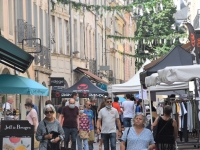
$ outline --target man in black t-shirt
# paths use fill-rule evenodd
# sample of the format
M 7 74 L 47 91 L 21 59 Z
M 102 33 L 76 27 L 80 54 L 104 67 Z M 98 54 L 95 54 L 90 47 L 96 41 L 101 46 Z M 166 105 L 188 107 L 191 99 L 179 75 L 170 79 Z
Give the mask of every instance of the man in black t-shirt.
M 65 140 L 67 148 L 68 148 L 68 145 L 70 137 L 71 136 L 72 145 L 71 148 L 75 150 L 76 150 L 76 141 L 78 133 L 79 128 L 78 125 L 79 115 L 79 111 L 78 107 L 75 106 L 75 101 L 74 99 L 70 99 L 69 101 L 69 105 L 64 107 L 63 106 L 62 112 L 59 118 L 59 122 L 62 123 L 62 119 L 64 118 L 63 125 L 63 129 L 65 133 Z

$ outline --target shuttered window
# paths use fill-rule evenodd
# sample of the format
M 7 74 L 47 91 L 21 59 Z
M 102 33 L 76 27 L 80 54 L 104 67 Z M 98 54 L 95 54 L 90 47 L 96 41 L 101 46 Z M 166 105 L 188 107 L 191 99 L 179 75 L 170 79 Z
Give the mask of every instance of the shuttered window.
M 40 31 L 40 37 L 42 45 L 43 45 L 44 41 L 43 36 L 44 32 L 43 34 L 43 11 L 40 7 L 40 17 L 39 15 L 40 19 L 39 21 L 41 22 L 39 22 L 40 26 L 39 25 L 40 29 L 39 28 Z
M 31 0 L 27 0 L 26 3 L 26 21 L 29 23 L 27 24 L 32 24 L 32 9 Z
M 38 37 L 38 15 L 37 6 L 38 5 L 34 4 L 34 25 L 36 29 L 35 31 L 36 33 L 36 37 Z
M 17 19 L 23 19 L 23 0 L 17 0 Z

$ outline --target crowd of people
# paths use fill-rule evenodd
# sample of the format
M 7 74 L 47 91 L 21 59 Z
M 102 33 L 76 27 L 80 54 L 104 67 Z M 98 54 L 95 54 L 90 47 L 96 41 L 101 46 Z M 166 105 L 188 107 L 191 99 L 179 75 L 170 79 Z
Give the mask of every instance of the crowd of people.
M 98 137 L 99 146 L 99 150 L 102 150 L 102 146 L 104 146 L 104 150 L 116 150 L 116 143 L 120 142 L 120 150 L 176 150 L 175 142 L 177 137 L 177 124 L 175 120 L 170 117 L 172 111 L 172 107 L 168 105 L 165 106 L 163 112 L 163 116 L 157 117 L 151 127 L 147 128 L 150 122 L 142 112 L 143 110 L 143 105 L 141 100 L 136 101 L 131 94 L 126 94 L 126 99 L 123 103 L 119 103 L 119 98 L 114 96 L 114 99 L 107 97 L 100 103 L 98 107 L 95 104 L 97 99 L 84 99 L 84 105 L 80 105 L 78 93 L 74 92 L 68 101 L 63 100 L 60 106 L 56 112 L 54 105 L 51 100 L 46 101 L 43 110 L 45 117 L 39 122 L 37 106 L 33 104 L 31 99 L 27 98 L 25 103 L 26 113 L 26 120 L 28 120 L 30 124 L 34 126 L 35 139 L 34 144 L 35 150 L 59 150 L 61 146 L 66 149 L 77 150 L 94 150 L 93 144 L 95 140 L 95 137 Z M 14 99 L 8 97 L 7 103 L 2 107 L 11 109 L 11 105 Z

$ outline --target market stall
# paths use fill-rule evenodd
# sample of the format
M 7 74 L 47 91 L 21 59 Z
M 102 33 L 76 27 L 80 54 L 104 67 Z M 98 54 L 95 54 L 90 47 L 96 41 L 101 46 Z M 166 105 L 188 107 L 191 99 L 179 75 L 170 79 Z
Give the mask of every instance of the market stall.
M 26 120 L 1 120 L 0 139 L 0 149 L 12 149 L 19 150 L 24 149 L 29 150 L 33 150 L 34 142 L 34 127 Z M 48 88 L 47 88 L 33 80 L 24 77 L 13 75 L 7 74 L 4 74 L 0 75 L 0 94 L 12 94 L 31 95 L 44 96 L 48 96 L 49 94 Z M 14 114 L 14 110 L 10 115 L 15 115 L 15 119 L 20 117 L 17 117 L 18 113 Z M 2 108 L 0 113 L 2 114 L 3 112 L 8 110 L 2 110 Z M 4 113 L 4 115 L 8 115 L 7 114 Z
M 108 93 L 105 91 L 99 88 L 92 83 L 91 82 L 86 76 L 83 76 L 79 81 L 69 88 L 67 89 L 61 89 L 63 90 L 56 89 L 52 90 L 51 97 L 54 98 L 71 98 L 72 93 L 75 92 L 79 93 L 79 97 L 81 98 L 98 97 L 103 97 L 108 96 Z

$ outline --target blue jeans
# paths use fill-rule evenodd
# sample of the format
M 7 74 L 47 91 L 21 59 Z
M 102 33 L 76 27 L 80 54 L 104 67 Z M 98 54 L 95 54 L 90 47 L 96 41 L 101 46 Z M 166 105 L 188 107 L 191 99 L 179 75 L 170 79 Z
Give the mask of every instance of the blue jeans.
M 104 149 L 105 150 L 109 150 L 110 149 L 109 147 L 109 143 L 110 141 L 111 149 L 112 150 L 116 150 L 116 133 L 107 133 L 109 134 L 105 133 L 101 133 L 101 138 L 103 139 Z
M 71 148 L 75 150 L 76 150 L 76 142 L 78 131 L 77 133 L 77 128 L 69 128 L 63 127 L 63 129 L 65 133 L 65 140 L 66 146 L 68 149 L 68 145 L 70 138 L 69 140 L 70 136 L 71 134 L 72 147 Z
M 126 127 L 132 127 L 131 119 L 133 118 L 123 118 L 123 126 Z
M 78 150 L 82 150 L 82 142 L 83 140 L 84 150 L 89 150 L 88 145 L 88 139 L 82 139 L 78 136 L 77 135 L 77 140 Z

